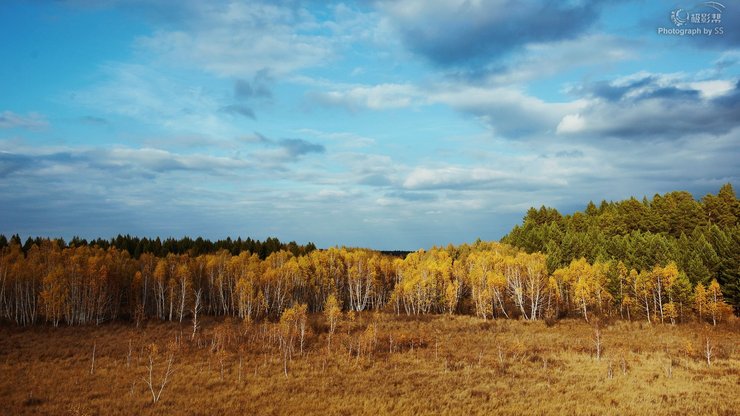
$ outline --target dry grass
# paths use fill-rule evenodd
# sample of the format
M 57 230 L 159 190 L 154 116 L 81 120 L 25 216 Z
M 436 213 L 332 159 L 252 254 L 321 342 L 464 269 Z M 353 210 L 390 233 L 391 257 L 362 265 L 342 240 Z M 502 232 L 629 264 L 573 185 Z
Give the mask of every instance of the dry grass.
M 534 414 L 605 415 L 652 414 L 740 414 L 740 330 L 736 322 L 710 329 L 696 325 L 676 326 L 621 322 L 602 326 L 602 359 L 595 358 L 594 328 L 581 321 L 561 321 L 549 327 L 542 322 L 488 321 L 462 316 L 431 316 L 412 319 L 383 314 L 366 314 L 351 322 L 342 322 L 333 338 L 331 353 L 327 352 L 326 326 L 320 317 L 312 317 L 312 329 L 304 356 L 295 351 L 285 378 L 282 359 L 270 325 L 254 325 L 244 334 L 223 337 L 225 325 L 235 334 L 244 330 L 240 325 L 207 320 L 195 341 L 191 341 L 188 325 L 150 323 L 140 330 L 121 324 L 81 328 L 30 328 L 0 327 L 0 412 L 7 414 L 205 414 Z M 156 405 L 144 381 L 147 358 L 145 346 L 158 343 L 161 353 L 154 371 L 155 383 L 165 370 L 166 344 L 175 344 L 174 372 Z M 703 355 L 707 333 L 713 350 L 712 366 L 708 366 Z M 91 375 L 92 345 L 96 347 L 95 368 Z M 223 343 L 226 353 L 214 352 Z M 221 340 L 214 345 L 214 334 Z

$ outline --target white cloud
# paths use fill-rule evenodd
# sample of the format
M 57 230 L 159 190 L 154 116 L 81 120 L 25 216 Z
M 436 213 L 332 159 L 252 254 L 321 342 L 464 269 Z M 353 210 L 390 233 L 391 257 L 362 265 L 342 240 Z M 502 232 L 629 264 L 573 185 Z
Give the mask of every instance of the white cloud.
M 111 179 L 134 176 L 166 174 L 181 171 L 190 171 L 219 176 L 251 167 L 251 163 L 239 158 L 199 154 L 183 154 L 155 148 L 138 148 L 117 146 L 112 148 L 32 148 L 17 150 L 12 152 L 0 151 L 0 161 L 10 165 L 5 174 L 19 173 L 25 175 L 43 176 L 51 172 L 76 171 L 76 176 L 87 175 L 100 176 L 93 171 L 107 171 Z
M 674 141 L 681 137 L 697 133 L 724 134 L 738 125 L 738 110 L 735 104 L 740 96 L 737 80 L 714 80 L 692 81 L 690 74 L 660 74 L 641 72 L 617 78 L 611 81 L 584 85 L 576 92 L 584 95 L 580 107 L 562 117 L 557 129 L 558 134 L 593 138 L 614 137 L 624 139 L 645 139 Z
M 171 133 L 182 134 L 210 135 L 218 137 L 235 137 L 239 131 L 222 110 L 224 103 L 211 91 L 205 88 L 188 84 L 180 81 L 164 72 L 142 64 L 108 63 L 100 69 L 106 80 L 74 94 L 76 102 L 90 109 L 133 118 L 142 123 L 155 125 Z
M 251 165 L 244 160 L 234 158 L 210 155 L 194 154 L 189 155 L 173 153 L 165 150 L 152 148 L 129 148 L 120 147 L 107 150 L 97 150 L 87 153 L 90 157 L 90 163 L 108 168 L 112 167 L 138 169 L 160 172 L 164 172 L 176 170 L 188 170 L 204 172 L 229 172 L 235 169 L 245 169 Z
M 687 85 L 691 88 L 699 91 L 702 98 L 706 100 L 715 98 L 726 95 L 734 89 L 736 85 L 736 81 L 724 80 L 718 80 L 699 81 L 690 83 Z
M 433 93 L 429 100 L 433 102 L 445 103 L 458 110 L 479 116 L 492 128 L 495 133 L 507 138 L 517 138 L 540 134 L 553 133 L 564 115 L 582 108 L 585 103 L 579 100 L 568 102 L 548 102 L 525 93 L 515 88 L 456 85 L 452 84 Z
M 585 130 L 586 126 L 585 120 L 578 114 L 570 114 L 563 117 L 556 129 L 557 134 L 577 133 Z
M 477 168 L 446 167 L 437 169 L 421 168 L 416 168 L 407 176 L 403 184 L 404 188 L 415 189 L 427 189 L 441 187 L 466 187 L 472 185 L 488 183 L 497 180 L 504 179 L 510 177 L 506 173 L 485 169 Z
M 517 187 L 523 187 L 535 184 L 539 186 L 562 186 L 568 184 L 564 179 L 556 177 L 551 173 L 550 177 L 540 176 L 531 176 L 531 174 L 522 174 L 513 170 L 508 166 L 501 170 L 497 170 L 483 167 L 444 166 L 435 168 L 418 167 L 412 170 L 407 176 L 403 183 L 403 187 L 409 189 L 450 189 L 459 190 L 474 189 L 483 187 L 493 189 Z
M 421 96 L 419 91 L 415 86 L 408 84 L 379 84 L 377 85 L 341 85 L 336 89 L 325 92 L 314 92 L 309 96 L 321 104 L 329 106 L 336 106 L 343 107 L 351 111 L 356 111 L 361 109 L 380 110 L 396 109 L 408 107 L 418 103 Z
M 310 33 L 318 25 L 307 11 L 275 3 L 252 2 L 248 3 L 229 2 L 222 5 L 204 3 L 198 7 L 187 27 L 177 30 L 161 30 L 151 35 L 138 38 L 137 45 L 142 51 L 152 53 L 156 60 L 177 67 L 195 67 L 219 76 L 236 77 L 251 77 L 262 70 L 268 70 L 274 74 L 281 75 L 303 68 L 325 64 L 332 56 L 333 43 L 328 37 Z
M 516 138 L 537 133 L 553 133 L 563 117 L 572 111 L 576 111 L 585 105 L 585 101 L 579 100 L 568 102 L 548 102 L 523 92 L 516 87 L 495 87 L 447 81 L 428 85 L 424 88 L 409 84 L 349 85 L 334 85 L 326 88 L 329 92 L 312 92 L 309 97 L 324 105 L 341 107 L 351 111 L 366 109 L 373 110 L 384 110 L 444 104 L 462 112 L 478 116 L 498 134 L 510 138 Z
M 634 41 L 629 41 L 619 37 L 603 34 L 588 34 L 577 38 L 554 42 L 530 44 L 524 46 L 522 50 L 512 58 L 511 62 L 502 69 L 494 69 L 484 79 L 487 84 L 503 86 L 515 84 L 520 84 L 556 75 L 572 69 L 577 68 L 581 71 L 588 68 L 599 68 L 606 67 L 618 62 L 637 58 Z
M 306 128 L 297 130 L 300 135 L 306 135 L 318 138 L 332 141 L 336 145 L 348 148 L 357 148 L 373 146 L 378 143 L 375 139 L 351 132 L 342 131 L 336 132 L 329 132 L 312 129 L 304 129 Z
M 23 115 L 10 111 L 3 111 L 0 115 L 0 128 L 20 128 L 34 130 L 42 129 L 48 126 L 48 123 L 43 115 L 34 112 Z

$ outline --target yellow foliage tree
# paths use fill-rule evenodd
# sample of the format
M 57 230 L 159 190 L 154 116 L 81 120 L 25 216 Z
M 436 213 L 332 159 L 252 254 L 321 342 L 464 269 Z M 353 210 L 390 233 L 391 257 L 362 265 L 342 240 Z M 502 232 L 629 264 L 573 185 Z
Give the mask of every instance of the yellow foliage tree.
M 698 283 L 694 290 L 694 295 L 693 300 L 694 308 L 698 315 L 700 320 L 703 320 L 703 314 L 707 311 L 708 307 L 708 301 L 707 292 L 705 287 L 702 283 Z
M 43 289 L 40 294 L 40 304 L 42 305 L 46 319 L 52 323 L 54 327 L 58 326 L 59 322 L 63 319 L 66 301 L 67 301 L 67 289 L 64 280 L 64 272 L 61 266 L 57 266 L 44 276 L 42 283 Z
M 708 297 L 708 312 L 711 313 L 713 325 L 716 326 L 717 322 L 723 320 L 733 312 L 730 306 L 724 302 L 720 286 L 716 279 L 713 279 L 710 284 L 707 291 Z
M 332 294 L 328 296 L 323 308 L 324 310 L 324 315 L 329 326 L 329 334 L 327 344 L 327 348 L 330 352 L 331 341 L 332 337 L 335 332 L 337 325 L 339 319 L 341 315 L 341 308 L 335 296 Z

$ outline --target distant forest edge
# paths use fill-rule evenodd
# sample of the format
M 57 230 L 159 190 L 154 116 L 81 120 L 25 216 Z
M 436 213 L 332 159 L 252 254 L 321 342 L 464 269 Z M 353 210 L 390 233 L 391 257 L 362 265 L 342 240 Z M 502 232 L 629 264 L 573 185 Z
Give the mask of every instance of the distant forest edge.
M 584 211 L 564 216 L 552 208 L 529 209 L 521 226 L 517 226 L 499 242 L 481 242 L 413 252 L 384 252 L 355 248 L 316 249 L 313 244 L 282 243 L 278 240 L 221 240 L 214 243 L 204 239 L 154 240 L 120 236 L 112 240 L 70 241 L 36 238 L 21 244 L 20 236 L 0 237 L 0 318 L 21 325 L 43 324 L 96 324 L 113 320 L 129 320 L 137 325 L 148 319 L 182 322 L 201 313 L 251 320 L 276 320 L 297 308 L 315 312 L 339 308 L 346 311 L 384 310 L 412 315 L 449 313 L 472 314 L 484 319 L 510 318 L 555 320 L 561 317 L 643 319 L 649 322 L 676 323 L 694 319 L 715 324 L 731 318 L 733 307 L 740 312 L 740 204 L 731 185 L 727 184 L 715 195 L 710 194 L 697 201 L 687 192 L 673 192 L 640 201 L 602 202 L 598 208 L 591 202 Z
M 106 250 L 110 248 L 127 251 L 133 258 L 137 259 L 144 253 L 152 254 L 159 257 L 165 257 L 169 254 L 187 254 L 191 256 L 214 253 L 226 249 L 231 255 L 238 255 L 242 252 L 255 253 L 263 260 L 273 253 L 280 251 L 288 251 L 295 256 L 305 255 L 318 248 L 311 242 L 301 246 L 294 241 L 285 244 L 275 237 L 269 237 L 263 242 L 259 240 L 254 240 L 249 237 L 244 240 L 240 237 L 233 239 L 229 237 L 214 242 L 200 237 L 194 239 L 187 236 L 177 239 L 171 237 L 163 240 L 158 237 L 152 239 L 127 235 L 119 235 L 109 240 L 99 238 L 89 241 L 79 237 L 73 237 L 68 243 L 62 238 L 54 239 L 60 248 L 88 246 L 96 246 Z M 18 234 L 12 235 L 10 239 L 0 233 L 0 251 L 12 243 L 21 246 L 24 253 L 28 252 L 33 245 L 41 246 L 43 240 L 53 240 L 46 237 L 28 237 L 24 242 Z M 382 254 L 402 258 L 412 252 L 407 250 L 378 250 Z
M 150 254 L 160 257 L 165 257 L 170 254 L 187 254 L 191 256 L 214 253 L 222 250 L 226 250 L 233 255 L 239 255 L 242 251 L 256 254 L 263 260 L 273 253 L 280 251 L 289 251 L 295 256 L 305 255 L 317 248 L 312 241 L 304 245 L 300 245 L 293 241 L 285 244 L 276 238 L 270 237 L 263 242 L 249 238 L 243 240 L 239 236 L 236 240 L 229 237 L 214 242 L 210 240 L 199 237 L 195 239 L 188 237 L 177 239 L 171 237 L 163 240 L 158 237 L 150 239 L 127 235 L 119 235 L 109 240 L 99 238 L 89 241 L 79 237 L 73 237 L 68 244 L 61 238 L 54 239 L 60 248 L 88 246 L 94 246 L 104 249 L 114 248 L 127 251 L 133 258 L 137 259 L 144 253 Z M 40 246 L 43 241 L 51 239 L 42 237 L 28 237 L 23 244 L 20 236 L 15 234 L 9 240 L 4 235 L 0 235 L 0 250 L 11 243 L 21 245 L 24 252 L 28 252 L 33 245 Z

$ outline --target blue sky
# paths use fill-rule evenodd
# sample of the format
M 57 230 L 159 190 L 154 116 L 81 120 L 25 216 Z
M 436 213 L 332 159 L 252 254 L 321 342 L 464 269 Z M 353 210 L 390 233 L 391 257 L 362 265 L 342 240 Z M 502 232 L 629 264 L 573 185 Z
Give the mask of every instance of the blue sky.
M 533 206 L 548 205 L 569 213 L 587 203 L 687 189 L 699 198 L 728 182 L 738 187 L 740 145 L 740 3 L 723 3 L 720 22 L 675 24 L 670 13 L 680 9 L 679 18 L 710 10 L 698 2 L 637 1 L 369 0 L 354 2 L 314 1 L 79 0 L 39 1 L 5 0 L 0 9 L 0 234 L 107 237 L 121 233 L 143 236 L 274 237 L 327 247 L 335 244 L 383 249 L 409 249 L 500 238 Z M 674 30 L 692 28 L 720 33 L 691 36 L 657 34 L 660 27 Z

